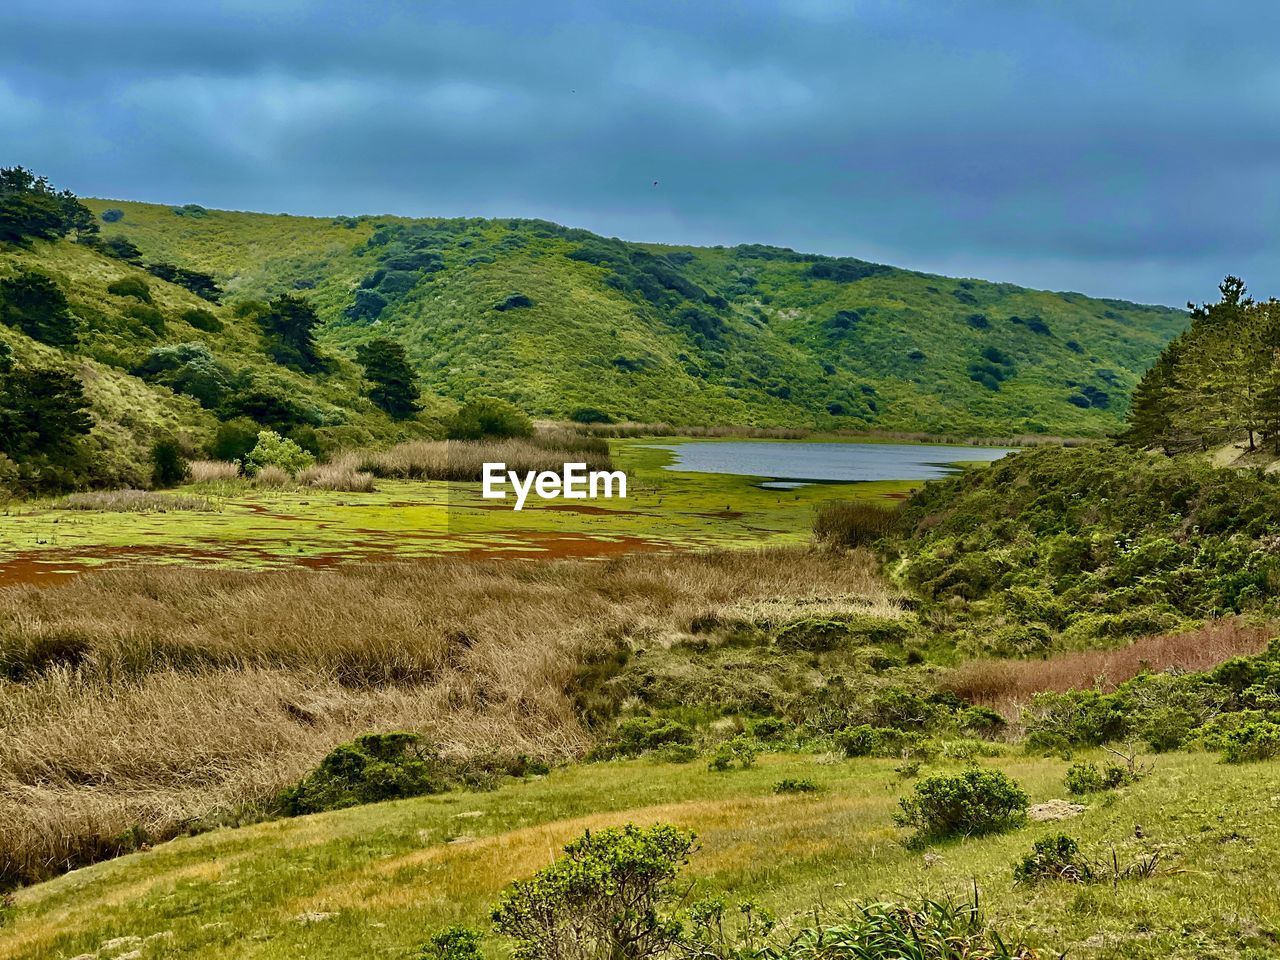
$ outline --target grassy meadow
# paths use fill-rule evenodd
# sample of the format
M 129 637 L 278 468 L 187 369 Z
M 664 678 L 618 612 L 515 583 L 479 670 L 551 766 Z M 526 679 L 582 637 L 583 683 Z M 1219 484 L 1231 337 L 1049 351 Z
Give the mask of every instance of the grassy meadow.
M 902 844 L 903 832 L 890 821 L 898 798 L 911 788 L 888 760 L 840 760 L 814 755 L 765 755 L 753 769 L 714 774 L 700 764 L 678 765 L 642 760 L 576 766 L 488 793 L 455 793 L 209 833 L 89 868 L 17 894 L 18 915 L 0 942 L 4 960 L 83 956 L 106 958 L 135 949 L 140 958 L 289 958 L 414 957 L 432 932 L 455 922 L 485 928 L 488 912 L 504 884 L 549 863 L 562 845 L 588 828 L 664 820 L 696 831 L 701 845 L 688 870 L 698 895 L 753 897 L 785 918 L 861 897 L 964 892 L 977 882 L 986 912 L 1006 931 L 1073 957 L 1263 958 L 1274 955 L 1280 908 L 1275 875 L 1280 839 L 1274 828 L 1280 767 L 1225 768 L 1201 753 L 1163 756 L 1145 781 L 1116 793 L 1088 799 L 1082 815 L 1059 823 L 1034 823 L 1002 835 L 935 845 L 925 854 Z M 1036 839 L 1067 829 L 1085 848 L 1122 862 L 1158 853 L 1155 876 L 1090 886 L 1062 883 L 1015 887 L 1011 867 Z M 1065 761 L 1010 755 L 984 762 L 1009 772 L 1040 802 L 1061 797 Z M 786 776 L 811 779 L 820 789 L 806 796 L 776 795 L 773 785 Z M 490 937 L 491 956 L 506 956 L 504 943 Z

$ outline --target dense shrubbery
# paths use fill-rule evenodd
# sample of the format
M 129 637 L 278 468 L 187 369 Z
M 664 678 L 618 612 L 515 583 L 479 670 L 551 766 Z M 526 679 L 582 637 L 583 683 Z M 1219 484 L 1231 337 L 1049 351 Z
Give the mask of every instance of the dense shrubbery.
M 477 440 L 494 438 L 532 437 L 534 432 L 533 424 L 529 417 L 512 404 L 502 399 L 490 397 L 476 397 L 466 403 L 450 420 L 447 425 L 448 438 L 452 440 Z
M 356 805 L 442 792 L 448 787 L 438 755 L 422 744 L 421 738 L 409 732 L 361 735 L 355 742 L 338 746 L 324 758 L 318 768 L 297 785 L 283 792 L 280 798 L 280 806 L 286 815 L 293 816 L 339 809 Z
M 909 502 L 903 513 L 903 539 L 897 546 L 900 575 L 928 601 L 947 608 L 945 636 L 968 653 L 1035 654 L 1057 644 L 1077 647 L 1106 644 L 1226 613 L 1274 610 L 1280 575 L 1280 555 L 1269 545 L 1280 533 L 1280 477 L 1253 471 L 1218 470 L 1195 458 L 1151 458 L 1112 448 L 1026 450 L 984 469 L 929 485 Z
M 1002 773 L 994 770 L 970 769 L 958 774 L 941 774 L 928 777 L 915 785 L 913 794 L 900 801 L 901 810 L 896 819 L 900 825 L 914 829 L 918 839 L 943 839 L 956 836 L 971 836 L 1003 831 L 1019 825 L 1024 821 L 1029 799 L 1018 784 Z

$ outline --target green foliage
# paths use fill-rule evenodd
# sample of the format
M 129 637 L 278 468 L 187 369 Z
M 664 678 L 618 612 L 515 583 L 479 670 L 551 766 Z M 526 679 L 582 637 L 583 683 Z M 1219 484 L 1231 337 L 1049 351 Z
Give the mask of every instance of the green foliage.
M 838 731 L 834 737 L 836 748 L 849 758 L 862 757 L 896 758 L 908 755 L 929 755 L 933 751 L 928 736 L 918 732 L 901 730 L 893 727 L 876 727 L 866 723 Z
M 324 363 L 319 353 L 314 337 L 314 332 L 319 323 L 319 318 L 314 309 L 305 299 L 286 294 L 271 301 L 266 311 L 257 317 L 266 337 L 268 353 L 277 363 L 296 368 L 304 372 L 316 372 L 324 368 Z
M 167 263 L 153 263 L 146 266 L 147 271 L 161 279 L 184 288 L 199 297 L 213 303 L 219 302 L 221 295 L 221 289 L 211 275 L 195 270 L 180 267 Z
M 738 769 L 746 770 L 754 766 L 759 753 L 759 746 L 751 737 L 740 735 L 728 740 L 718 743 L 707 768 L 715 772 L 723 772 L 733 769 L 736 765 Z
M 134 298 L 145 303 L 152 303 L 152 297 L 149 285 L 140 278 L 131 276 L 111 282 L 107 287 L 107 292 L 114 296 Z
M 587 833 L 565 847 L 563 856 L 530 878 L 513 883 L 504 893 L 492 916 L 497 931 L 514 940 L 517 960 L 593 960 L 604 956 L 616 960 L 646 960 L 662 956 L 678 939 L 682 927 L 672 910 L 680 895 L 675 879 L 694 848 L 695 836 L 664 823 L 645 828 L 630 825 Z
M 53 346 L 70 347 L 76 344 L 79 321 L 70 311 L 65 295 L 54 281 L 40 273 L 28 271 L 11 278 L 0 279 L 0 322 L 20 330 L 31 338 Z
M 24 245 L 35 239 L 52 240 L 74 234 L 82 242 L 92 243 L 98 232 L 98 224 L 91 212 L 69 191 L 56 192 L 46 179 L 19 166 L 0 168 L 0 243 Z
M 279 805 L 284 815 L 295 816 L 390 800 L 443 792 L 448 786 L 439 757 L 422 743 L 421 738 L 411 733 L 364 734 L 353 742 L 337 747 L 322 760 L 319 767 L 295 786 L 284 791 L 279 798 Z
M 270 430 L 264 430 L 258 433 L 256 443 L 244 461 L 247 472 L 253 473 L 267 466 L 277 467 L 292 475 L 316 462 L 314 456 L 301 448 L 295 441 Z
M 152 448 L 153 471 L 152 476 L 152 486 L 159 488 L 166 488 L 179 485 L 187 479 L 189 472 L 189 464 L 185 457 L 179 444 L 172 440 L 160 440 Z
M 1015 864 L 1013 872 L 1015 883 L 1032 884 L 1050 880 L 1061 880 L 1069 882 L 1086 883 L 1094 879 L 1093 865 L 1080 854 L 1078 843 L 1071 837 L 1061 834 L 1041 838 L 1035 841 L 1031 851 Z
M 592 759 L 608 759 L 634 756 L 663 747 L 692 744 L 694 739 L 693 730 L 686 725 L 671 719 L 653 716 L 625 718 L 618 723 L 612 735 L 597 747 L 592 754 Z
M 483 938 L 480 933 L 469 928 L 454 926 L 441 931 L 434 935 L 420 953 L 420 960 L 482 960 L 483 956 L 480 947 Z
M 928 777 L 915 785 L 913 794 L 900 801 L 901 812 L 894 818 L 899 825 L 915 829 L 918 839 L 942 839 L 957 836 L 974 836 L 1004 831 L 1020 825 L 1024 821 L 1029 798 L 1017 783 L 998 770 L 970 769 L 958 774 L 940 774 Z
M 149 382 L 162 384 L 177 392 L 193 397 L 206 409 L 216 409 L 226 401 L 234 386 L 234 374 L 217 360 L 207 345 L 198 341 L 152 348 L 132 373 Z
M 533 424 L 529 417 L 512 404 L 502 399 L 481 396 L 468 401 L 451 419 L 447 425 L 448 439 L 459 440 L 476 440 L 533 436 Z
M 79 378 L 60 369 L 27 367 L 16 364 L 7 345 L 0 343 L 0 456 L 12 465 L 6 471 L 6 486 L 33 490 L 53 490 L 77 486 L 89 475 L 89 466 L 81 440 L 94 426 Z
M 225 328 L 223 323 L 218 317 L 208 310 L 200 308 L 193 308 L 185 311 L 180 315 L 181 319 L 190 326 L 203 332 L 214 333 L 222 332 Z
M 421 408 L 419 402 L 420 390 L 416 375 L 408 362 L 403 346 L 398 342 L 382 338 L 376 338 L 358 345 L 357 360 L 364 368 L 366 378 L 374 384 L 369 394 L 371 400 L 395 419 L 405 419 L 416 414 Z
M 1251 719 L 1223 733 L 1218 741 L 1224 762 L 1231 763 L 1255 762 L 1273 759 L 1280 754 L 1280 724 L 1270 719 Z
M 1074 795 L 1080 795 L 1111 790 L 1131 784 L 1137 779 L 1137 775 L 1125 767 L 1112 763 L 1100 768 L 1097 764 L 1090 762 L 1074 764 L 1068 768 L 1064 781 L 1065 788 Z
M 209 448 L 210 455 L 217 460 L 246 462 L 257 443 L 262 427 L 254 420 L 242 416 L 227 421 L 219 425 L 214 439 Z

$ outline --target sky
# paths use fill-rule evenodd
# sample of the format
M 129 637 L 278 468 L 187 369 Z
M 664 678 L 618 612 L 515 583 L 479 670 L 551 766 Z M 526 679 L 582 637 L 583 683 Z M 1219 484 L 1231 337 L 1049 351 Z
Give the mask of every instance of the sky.
M 537 217 L 632 240 L 703 244 L 765 243 L 943 273 L 1172 305 L 1210 298 L 1227 272 L 1243 276 L 1256 296 L 1280 293 L 1280 3 L 1188 0 L 641 0 L 634 1 L 349 0 L 5 0 L 0 6 L 0 164 L 28 166 L 81 195 L 290 213 Z

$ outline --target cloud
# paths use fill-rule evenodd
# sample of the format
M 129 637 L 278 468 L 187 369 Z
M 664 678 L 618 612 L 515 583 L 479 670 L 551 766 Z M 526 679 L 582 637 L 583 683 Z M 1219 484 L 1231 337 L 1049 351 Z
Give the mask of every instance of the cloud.
M 1230 19 L 1194 0 L 1169 0 L 1155 17 L 1139 6 L 1092 0 L 940 0 L 921 5 L 889 0 L 747 0 L 736 4 L 555 0 L 540 4 L 330 0 L 179 5 L 153 0 L 104 5 L 85 0 L 11 0 L 0 11 L 0 121 L 10 156 L 83 193 L 264 210 L 546 217 L 625 237 L 676 242 L 765 242 L 1029 284 L 1173 303 L 1208 297 L 1223 272 L 1243 272 L 1258 294 L 1280 293 L 1280 72 L 1269 41 L 1280 29 L 1280 7 L 1259 2 L 1239 4 Z

